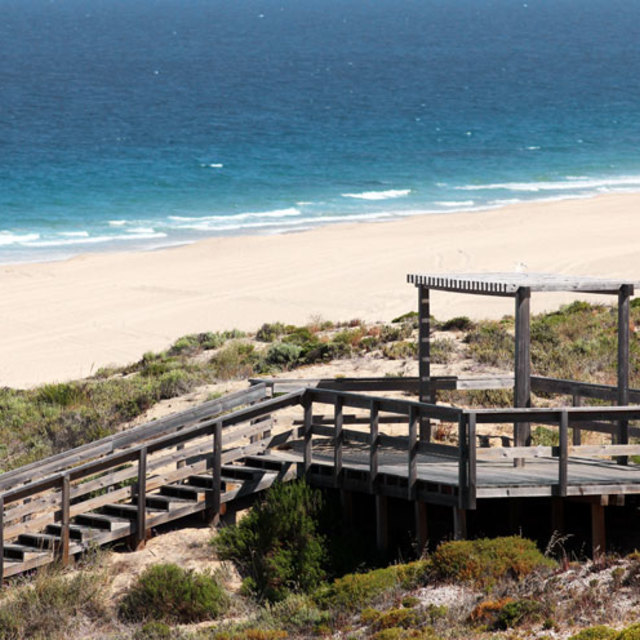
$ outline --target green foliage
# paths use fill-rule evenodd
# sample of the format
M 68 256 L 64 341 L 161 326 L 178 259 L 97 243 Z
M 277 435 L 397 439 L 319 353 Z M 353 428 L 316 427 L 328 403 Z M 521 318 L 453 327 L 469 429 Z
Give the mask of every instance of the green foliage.
M 531 433 L 532 445 L 537 446 L 557 446 L 559 443 L 559 434 L 557 430 L 553 430 L 542 426 L 538 426 Z
M 510 601 L 504 605 L 498 614 L 497 619 L 495 624 L 495 628 L 504 630 L 516 627 L 524 623 L 529 623 L 537 621 L 542 618 L 544 611 L 544 605 L 539 601 L 528 599 Z
M 322 506 L 321 494 L 301 481 L 284 484 L 276 484 L 267 493 L 265 499 L 254 507 L 238 524 L 222 529 L 211 542 L 222 559 L 234 560 L 245 576 L 245 589 L 258 597 L 273 602 L 285 599 L 291 592 L 307 592 L 316 587 L 325 576 L 323 567 L 326 559 L 325 539 L 317 532 L 317 519 Z
M 602 625 L 600 625 L 584 629 L 570 637 L 569 640 L 613 640 L 618 637 L 618 632 L 612 628 Z
M 490 321 L 480 325 L 465 336 L 469 356 L 481 363 L 499 367 L 511 367 L 514 359 L 514 338 L 501 323 Z
M 320 610 L 315 603 L 309 596 L 301 594 L 290 594 L 285 599 L 275 603 L 266 603 L 256 618 L 249 624 L 264 629 L 271 629 L 275 630 L 282 629 L 296 635 L 310 634 L 319 627 L 329 624 L 332 618 L 330 612 Z
M 437 364 L 446 364 L 450 363 L 455 352 L 455 343 L 450 339 L 444 338 L 442 339 L 432 339 L 430 347 L 430 352 L 431 362 Z
M 260 361 L 260 356 L 256 353 L 255 348 L 252 344 L 238 341 L 233 341 L 218 351 L 210 361 L 216 377 L 223 380 L 248 377 L 252 375 L 256 366 Z
M 34 580 L 18 588 L 0 603 L 0 640 L 45 640 L 69 637 L 69 630 L 74 621 L 84 616 L 89 619 L 97 619 L 105 614 L 104 605 L 105 596 L 103 580 L 101 574 L 84 571 L 68 576 L 44 570 L 38 573 Z
M 426 583 L 430 562 L 426 560 L 421 560 L 413 563 L 391 566 L 362 573 L 348 574 L 335 580 L 329 585 L 324 585 L 315 595 L 316 601 L 324 608 L 342 611 L 356 611 L 368 606 L 392 590 L 399 587 L 410 588 Z
M 615 635 L 615 640 L 640 640 L 640 623 L 637 623 L 623 629 L 616 637 Z
M 227 609 L 229 603 L 227 595 L 214 577 L 207 572 L 199 573 L 184 570 L 175 564 L 155 564 L 146 569 L 129 589 L 119 605 L 119 614 L 122 619 L 129 621 L 138 621 L 153 620 L 165 622 L 182 623 L 197 622 L 216 618 Z
M 395 323 L 400 323 L 417 320 L 420 314 L 416 311 L 410 311 L 395 318 L 390 322 Z
M 395 342 L 389 344 L 385 344 L 382 349 L 382 353 L 385 358 L 394 360 L 395 359 L 405 359 L 414 357 L 417 353 L 417 345 L 415 342 L 403 341 Z
M 286 330 L 284 325 L 279 322 L 274 323 L 267 323 L 263 324 L 256 334 L 256 339 L 263 342 L 272 342 L 284 334 Z
M 271 345 L 266 354 L 265 359 L 267 363 L 286 370 L 291 369 L 299 363 L 302 350 L 301 346 L 294 344 L 281 342 Z
M 445 331 L 469 331 L 474 327 L 474 323 L 466 316 L 457 316 L 443 322 L 440 327 L 440 330 Z
M 163 622 L 151 621 L 143 625 L 141 629 L 135 632 L 133 636 L 133 640 L 177 640 L 183 637 L 181 633 Z
M 499 538 L 455 541 L 446 542 L 438 546 L 432 557 L 434 574 L 440 579 L 470 582 L 478 586 L 488 586 L 502 579 L 511 578 L 519 579 L 537 569 L 555 566 L 554 562 L 543 555 L 532 541 L 516 536 Z

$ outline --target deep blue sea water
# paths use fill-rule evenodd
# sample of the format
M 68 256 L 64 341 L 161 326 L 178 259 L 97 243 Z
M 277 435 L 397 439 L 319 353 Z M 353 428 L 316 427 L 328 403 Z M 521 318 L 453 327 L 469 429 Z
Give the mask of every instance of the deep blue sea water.
M 417 213 L 480 209 L 523 200 L 585 196 L 611 191 L 640 190 L 640 2 L 635 0 L 177 0 L 0 0 L 0 262 L 59 258 L 85 251 L 166 246 L 212 235 L 288 232 L 339 221 L 380 220 Z

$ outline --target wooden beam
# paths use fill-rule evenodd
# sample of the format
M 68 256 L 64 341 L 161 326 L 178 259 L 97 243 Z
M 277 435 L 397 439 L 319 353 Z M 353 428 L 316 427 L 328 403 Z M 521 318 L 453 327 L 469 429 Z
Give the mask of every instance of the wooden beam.
M 333 473 L 335 486 L 339 488 L 343 473 L 343 444 L 344 440 L 343 427 L 343 404 L 342 397 L 335 397 L 334 412 L 334 466 Z
M 308 477 L 312 461 L 312 443 L 313 427 L 312 423 L 313 413 L 313 405 L 311 395 L 307 393 L 302 399 L 302 403 L 304 411 L 304 433 L 303 456 L 303 471 L 304 477 Z
M 408 456 L 408 474 L 407 478 L 408 496 L 409 501 L 415 499 L 415 491 L 417 480 L 418 429 L 418 419 L 416 410 L 413 407 L 410 412 L 409 419 Z
M 2 495 L 0 495 L 0 592 L 3 588 L 4 572 L 4 499 Z
M 385 495 L 376 494 L 375 498 L 376 516 L 376 543 L 378 551 L 382 553 L 386 552 L 388 548 L 388 499 Z
M 378 452 L 380 439 L 379 438 L 379 413 L 377 401 L 372 399 L 370 413 L 370 439 L 369 462 L 369 491 L 374 494 L 378 473 Z
M 419 364 L 419 398 L 420 402 L 433 403 L 433 394 L 431 386 L 430 361 L 430 293 L 428 287 L 418 286 L 419 300 L 418 310 L 419 316 L 418 356 Z M 420 416 L 420 441 L 427 442 L 431 441 L 431 423 L 428 417 Z
M 147 456 L 147 450 L 144 446 L 139 452 L 138 467 L 137 498 L 137 516 L 136 520 L 137 524 L 136 531 L 136 549 L 143 549 L 146 541 L 146 492 Z
M 61 488 L 61 529 L 60 554 L 60 559 L 63 566 L 67 565 L 69 561 L 69 540 L 70 510 L 70 486 L 69 475 L 65 474 L 62 479 Z
M 416 542 L 418 546 L 418 556 L 422 556 L 428 543 L 428 517 L 427 504 L 419 500 L 414 501 L 416 535 Z
M 467 525 L 466 510 L 458 507 L 453 507 L 454 540 L 462 540 L 467 538 Z
M 515 370 L 514 393 L 514 406 L 526 408 L 531 406 L 530 338 L 530 302 L 531 292 L 528 287 L 519 287 L 516 293 L 515 302 Z M 516 422 L 514 426 L 514 446 L 527 446 L 531 445 L 530 422 Z M 515 460 L 514 465 L 523 466 L 524 462 L 520 460 Z
M 606 553 L 606 540 L 605 517 L 605 509 L 600 499 L 596 499 L 591 502 L 591 518 L 592 540 L 592 556 L 595 561 Z
M 625 406 L 629 404 L 629 376 L 630 342 L 630 325 L 629 321 L 630 311 L 630 298 L 633 293 L 633 285 L 624 285 L 620 287 L 618 298 L 618 361 L 617 366 L 618 378 L 617 399 L 618 405 Z M 627 419 L 618 421 L 618 432 L 616 440 L 617 444 L 627 444 L 629 440 L 629 424 Z M 618 464 L 627 465 L 629 460 L 625 457 L 619 457 Z
M 568 415 L 566 409 L 561 414 L 561 418 L 559 428 L 559 466 L 558 489 L 558 495 L 564 498 L 567 494 L 568 480 Z

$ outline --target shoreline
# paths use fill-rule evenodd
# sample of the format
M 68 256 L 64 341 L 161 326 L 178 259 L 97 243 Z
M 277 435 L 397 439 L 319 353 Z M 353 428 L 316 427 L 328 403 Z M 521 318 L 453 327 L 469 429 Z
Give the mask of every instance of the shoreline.
M 0 385 L 20 387 L 81 377 L 109 364 L 123 364 L 136 360 L 146 351 L 163 349 L 184 333 L 235 328 L 255 331 L 264 322 L 282 321 L 301 325 L 317 315 L 333 320 L 387 320 L 416 308 L 415 288 L 405 283 L 408 272 L 540 271 L 640 279 L 640 250 L 636 239 L 640 233 L 640 193 L 630 193 L 542 202 L 535 201 L 480 211 L 417 215 L 388 221 L 333 224 L 295 233 L 207 238 L 191 244 L 148 251 L 88 253 L 61 261 L 1 265 L 0 287 L 3 327 L 0 337 Z M 432 312 L 438 319 L 461 315 L 498 318 L 514 312 L 510 300 L 433 292 Z M 547 294 L 533 297 L 533 312 L 551 309 L 575 298 L 571 295 Z M 599 301 L 615 303 L 615 299 L 591 298 Z

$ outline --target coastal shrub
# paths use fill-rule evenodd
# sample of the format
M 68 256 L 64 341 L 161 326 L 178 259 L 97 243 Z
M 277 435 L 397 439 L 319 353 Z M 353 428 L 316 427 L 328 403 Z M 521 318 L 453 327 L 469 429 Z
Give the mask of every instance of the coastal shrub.
M 553 430 L 542 426 L 537 426 L 531 433 L 532 446 L 557 446 L 559 443 L 559 434 L 557 430 Z
M 283 600 L 272 604 L 267 602 L 260 610 L 255 619 L 250 622 L 251 626 L 255 626 L 264 629 L 284 630 L 296 636 L 307 636 L 312 634 L 317 628 L 330 624 L 332 617 L 331 612 L 321 610 L 308 595 L 300 594 L 290 594 Z
M 86 390 L 84 386 L 74 383 L 60 383 L 58 384 L 46 384 L 37 389 L 35 400 L 44 404 L 55 405 L 66 408 L 79 405 L 86 401 L 87 397 Z
M 242 626 L 237 630 L 213 631 L 213 633 L 209 633 L 205 635 L 206 640 L 282 640 L 288 638 L 289 634 L 284 630 L 278 630 L 257 628 Z M 197 638 L 202 637 L 198 634 Z
M 500 367 L 508 367 L 512 366 L 514 355 L 514 338 L 501 323 L 492 321 L 481 324 L 466 335 L 464 340 L 467 345 L 467 350 L 470 357 L 480 363 Z
M 437 364 L 446 364 L 450 363 L 455 352 L 455 345 L 454 341 L 448 338 L 441 339 L 433 339 L 430 348 L 430 354 L 431 362 Z M 416 346 L 416 352 L 417 350 L 417 344 Z
M 224 380 L 247 377 L 253 374 L 255 368 L 259 363 L 261 359 L 259 355 L 255 352 L 255 347 L 251 344 L 238 341 L 233 341 L 225 346 L 213 356 L 210 362 L 217 378 Z
M 411 323 L 407 322 L 403 322 L 395 325 L 384 325 L 379 328 L 380 342 L 390 342 L 394 341 L 405 340 L 411 337 L 413 330 Z
M 418 610 L 409 608 L 393 608 L 379 615 L 372 625 L 374 630 L 379 630 L 397 627 L 407 629 L 415 628 L 421 625 L 425 620 L 424 614 Z
M 443 322 L 439 327 L 441 331 L 469 331 L 474 327 L 474 323 L 466 316 L 457 316 Z
M 569 640 L 615 640 L 618 636 L 619 632 L 607 626 L 601 625 L 596 626 L 584 629 L 570 637 Z
M 417 346 L 416 342 L 403 341 L 385 344 L 382 349 L 382 353 L 385 358 L 394 360 L 395 359 L 405 359 L 413 357 L 417 354 Z
M 394 627 L 392 628 L 384 629 L 374 633 L 371 637 L 372 640 L 441 640 L 440 636 L 438 636 L 433 628 L 429 627 L 425 627 L 421 629 L 405 629 L 401 627 Z
M 622 630 L 615 638 L 615 640 L 640 640 L 640 623 L 636 623 Z
M 149 567 L 143 572 L 129 589 L 119 605 L 119 615 L 123 620 L 138 622 L 148 620 L 175 623 L 188 623 L 214 619 L 227 609 L 229 602 L 228 597 L 216 579 L 208 572 L 199 573 L 185 570 L 174 564 L 157 564 Z
M 490 539 L 465 540 L 445 542 L 438 546 L 432 557 L 434 575 L 440 579 L 474 583 L 478 586 L 489 586 L 500 580 L 508 578 L 520 579 L 536 569 L 554 567 L 556 563 L 545 557 L 537 548 L 534 542 L 518 536 Z
M 256 339 L 263 342 L 273 342 L 285 333 L 285 326 L 279 322 L 274 323 L 264 323 L 256 333 Z
M 69 577 L 57 572 L 46 569 L 36 574 L 34 579 L 17 588 L 0 602 L 0 640 L 45 640 L 68 637 L 70 628 L 81 619 L 96 620 L 106 616 L 105 601 L 105 584 L 104 577 L 100 572 L 81 571 Z
M 336 579 L 330 585 L 324 585 L 314 596 L 315 600 L 324 608 L 341 611 L 351 612 L 359 610 L 375 602 L 396 588 L 410 589 L 426 583 L 431 564 L 428 560 L 421 560 L 412 563 L 395 565 L 362 573 L 351 573 Z
M 222 559 L 234 560 L 245 577 L 244 589 L 259 598 L 274 602 L 285 599 L 291 592 L 307 592 L 315 588 L 325 576 L 326 542 L 318 532 L 317 519 L 322 507 L 321 492 L 311 489 L 305 482 L 292 482 L 286 484 L 276 483 L 267 493 L 264 500 L 259 503 L 237 524 L 220 530 L 212 540 L 212 545 Z
M 299 364 L 300 358 L 302 351 L 302 347 L 296 344 L 282 343 L 276 343 L 270 346 L 265 356 L 265 361 L 269 364 L 273 365 L 281 369 L 287 370 L 292 368 Z
M 145 624 L 137 631 L 133 634 L 133 640 L 180 640 L 183 636 L 179 631 L 162 622 L 152 621 Z

